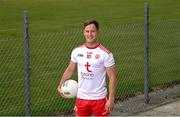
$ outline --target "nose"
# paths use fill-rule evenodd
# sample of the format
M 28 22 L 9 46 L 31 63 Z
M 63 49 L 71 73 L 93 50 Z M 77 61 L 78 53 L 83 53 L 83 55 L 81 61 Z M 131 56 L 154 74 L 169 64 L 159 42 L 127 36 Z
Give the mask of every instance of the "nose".
M 90 30 L 88 34 L 91 35 L 92 35 L 92 32 Z

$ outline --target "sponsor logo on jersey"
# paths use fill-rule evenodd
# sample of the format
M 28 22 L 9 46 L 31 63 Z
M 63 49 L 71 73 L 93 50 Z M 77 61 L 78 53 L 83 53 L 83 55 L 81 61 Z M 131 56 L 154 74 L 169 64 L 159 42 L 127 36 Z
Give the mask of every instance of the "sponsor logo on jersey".
M 78 57 L 83 57 L 83 54 L 78 54 Z
M 88 54 L 93 54 L 93 52 L 85 52 Z
M 88 61 L 84 66 L 86 67 L 86 69 L 88 72 L 92 72 L 89 67 L 91 66 Z
M 83 79 L 92 80 L 94 78 L 94 74 L 93 73 L 89 73 L 81 72 L 81 78 Z

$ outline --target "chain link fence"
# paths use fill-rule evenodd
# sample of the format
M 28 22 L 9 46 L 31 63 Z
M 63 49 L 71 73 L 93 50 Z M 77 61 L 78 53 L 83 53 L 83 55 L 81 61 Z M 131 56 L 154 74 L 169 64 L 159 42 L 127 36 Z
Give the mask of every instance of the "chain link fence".
M 166 85 L 164 84 L 171 83 L 175 83 L 176 80 L 180 81 L 179 61 L 180 41 L 180 20 L 168 20 L 166 21 L 156 22 L 152 22 L 150 26 L 151 27 L 150 30 L 150 86 L 152 87 L 162 85 L 162 87 Z
M 57 91 L 57 88 L 60 78 L 68 64 L 70 59 L 70 55 L 73 48 L 83 43 L 82 29 L 77 28 L 70 31 L 34 35 L 30 33 L 30 93 L 31 115 L 35 116 L 60 115 L 66 115 L 72 113 L 75 99 L 71 99 L 67 100 L 60 97 Z M 101 27 L 101 33 L 99 39 L 100 42 L 113 52 L 116 62 L 118 84 L 116 98 L 116 102 L 126 100 L 129 98 L 143 93 L 144 85 L 144 24 L 125 24 L 123 25 Z M 150 25 L 150 80 L 149 78 L 150 89 L 160 86 L 167 86 L 172 83 L 177 83 L 180 81 L 179 70 L 179 51 L 180 23 L 180 19 L 175 20 L 157 21 L 152 21 Z M 24 47 L 22 38 L 0 38 L 0 104 L 0 115 L 8 116 L 11 115 L 16 116 L 21 115 L 25 115 L 25 80 Z M 132 103 L 128 106 L 139 107 L 133 103 Z M 76 72 L 72 78 L 77 80 Z
M 0 98 L 0 115 L 19 115 L 23 114 L 25 110 L 23 101 L 25 101 L 24 92 L 24 60 L 24 52 L 23 43 L 22 39 L 16 38 L 1 38 L 0 41 Z

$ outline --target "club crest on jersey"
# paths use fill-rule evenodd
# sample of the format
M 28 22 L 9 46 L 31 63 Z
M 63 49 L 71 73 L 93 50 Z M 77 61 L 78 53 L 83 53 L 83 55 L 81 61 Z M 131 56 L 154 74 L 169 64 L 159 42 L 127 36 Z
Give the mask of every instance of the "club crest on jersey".
M 99 53 L 98 55 L 97 53 L 95 56 L 96 59 L 99 59 L 100 57 Z
M 78 54 L 78 57 L 83 57 L 83 54 Z

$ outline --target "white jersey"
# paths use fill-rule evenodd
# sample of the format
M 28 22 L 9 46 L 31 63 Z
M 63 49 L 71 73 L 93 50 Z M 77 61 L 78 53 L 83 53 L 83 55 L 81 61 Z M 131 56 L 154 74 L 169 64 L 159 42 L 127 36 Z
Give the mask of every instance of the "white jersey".
M 105 98 L 107 94 L 106 81 L 106 74 L 105 67 L 109 67 L 115 64 L 113 56 L 113 54 L 103 46 L 100 43 L 97 47 L 93 48 L 89 48 L 84 44 L 74 49 L 71 54 L 71 61 L 75 63 L 77 63 L 78 75 L 78 89 L 77 98 L 91 100 L 95 100 Z

